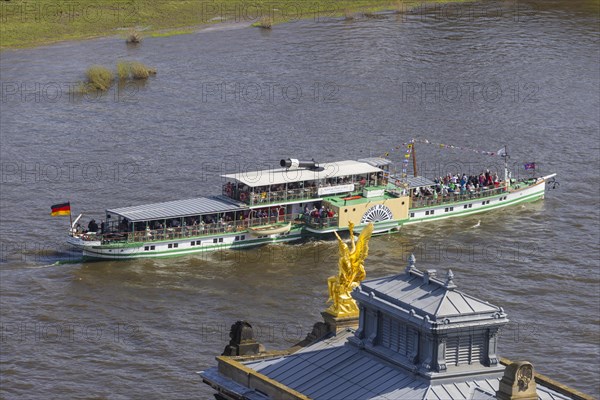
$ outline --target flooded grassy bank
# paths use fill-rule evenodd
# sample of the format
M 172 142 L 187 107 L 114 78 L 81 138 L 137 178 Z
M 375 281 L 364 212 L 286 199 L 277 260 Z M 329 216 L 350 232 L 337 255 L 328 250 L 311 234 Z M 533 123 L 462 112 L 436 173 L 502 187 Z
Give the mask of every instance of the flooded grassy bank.
M 248 25 L 259 25 L 266 20 L 274 24 L 303 19 L 347 18 L 372 17 L 375 12 L 387 10 L 399 13 L 409 12 L 416 7 L 429 6 L 437 4 L 463 2 L 458 0 L 416 1 L 364 0 L 307 2 L 294 0 L 281 0 L 265 2 L 252 2 L 241 0 L 217 0 L 213 1 L 193 0 L 174 0 L 168 1 L 138 0 L 134 2 L 119 0 L 81 0 L 76 2 L 44 0 L 34 2 L 18 0 L 0 3 L 0 17 L 2 24 L 0 31 L 0 49 L 31 47 L 69 40 L 86 39 L 105 36 L 121 35 L 124 39 L 133 28 L 146 36 L 168 36 L 192 33 L 202 26 L 219 23 L 238 23 Z

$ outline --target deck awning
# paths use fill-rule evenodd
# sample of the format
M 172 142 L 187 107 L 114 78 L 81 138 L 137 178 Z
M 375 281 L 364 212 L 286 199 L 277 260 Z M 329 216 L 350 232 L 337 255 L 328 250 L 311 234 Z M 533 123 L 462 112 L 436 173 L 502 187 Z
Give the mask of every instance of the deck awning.
M 283 184 L 293 182 L 311 181 L 344 176 L 359 175 L 381 172 L 382 170 L 366 163 L 353 160 L 335 162 L 320 164 L 322 170 L 314 170 L 303 168 L 279 168 L 267 170 L 242 172 L 233 174 L 221 175 L 225 178 L 232 179 L 245 184 L 250 187 L 254 187 Z
M 133 222 L 183 217 L 208 214 L 237 211 L 247 209 L 245 205 L 223 197 L 216 196 L 214 197 L 204 197 L 157 203 L 135 206 L 112 209 L 107 209 L 106 212 L 110 214 L 115 214 L 124 217 Z
M 391 160 L 381 157 L 369 157 L 367 158 L 363 158 L 358 160 L 358 161 L 367 163 L 373 166 L 378 167 L 389 165 L 393 163 Z
M 407 177 L 408 182 L 411 189 L 416 188 L 431 186 L 434 186 L 435 184 L 434 182 L 427 178 L 419 176 L 415 177 Z

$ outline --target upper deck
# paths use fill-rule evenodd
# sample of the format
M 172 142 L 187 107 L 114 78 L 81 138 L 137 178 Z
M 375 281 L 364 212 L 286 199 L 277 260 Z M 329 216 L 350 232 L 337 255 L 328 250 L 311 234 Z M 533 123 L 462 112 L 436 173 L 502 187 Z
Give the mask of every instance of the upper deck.
M 386 185 L 388 173 L 385 169 L 380 168 L 364 161 L 346 160 L 316 165 L 312 168 L 293 165 L 289 168 L 277 168 L 266 170 L 242 172 L 221 176 L 229 181 L 223 187 L 223 195 L 251 206 L 319 199 L 325 196 L 336 194 L 361 192 L 364 187 Z

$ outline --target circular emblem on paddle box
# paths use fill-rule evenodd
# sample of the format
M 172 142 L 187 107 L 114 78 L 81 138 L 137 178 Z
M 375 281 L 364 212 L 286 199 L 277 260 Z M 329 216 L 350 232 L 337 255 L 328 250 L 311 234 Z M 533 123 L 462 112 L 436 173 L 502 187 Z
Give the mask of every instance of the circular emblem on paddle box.
M 363 224 L 363 223 L 376 222 L 391 220 L 393 219 L 393 214 L 391 210 L 386 206 L 382 204 L 377 204 L 366 211 L 362 217 L 360 223 Z

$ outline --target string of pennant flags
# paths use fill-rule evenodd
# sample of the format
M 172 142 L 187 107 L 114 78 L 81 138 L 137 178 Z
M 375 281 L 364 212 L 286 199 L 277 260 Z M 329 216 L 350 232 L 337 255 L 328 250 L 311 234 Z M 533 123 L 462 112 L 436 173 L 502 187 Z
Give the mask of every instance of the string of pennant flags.
M 426 139 L 413 139 L 409 142 L 401 144 L 403 145 L 392 147 L 391 152 L 407 149 L 406 153 L 410 153 L 413 144 L 416 143 L 432 145 L 444 149 L 454 149 L 458 150 L 474 152 L 474 153 L 492 156 L 505 156 L 506 154 L 504 147 L 499 150 L 494 152 L 490 151 L 482 150 L 448 144 L 433 142 Z M 390 152 L 387 152 L 384 154 L 386 157 L 390 155 Z
M 432 145 L 444 149 L 453 149 L 467 151 L 490 156 L 506 156 L 506 149 L 504 147 L 499 150 L 494 152 L 470 148 L 448 144 L 433 142 L 426 139 L 419 139 L 413 138 L 410 142 L 402 143 L 402 145 L 396 146 L 391 149 L 391 152 L 400 152 L 404 153 L 402 160 L 402 173 L 401 175 L 403 183 L 406 184 L 407 176 L 408 166 L 412 153 L 412 146 L 416 143 Z M 384 157 L 390 157 L 390 151 L 384 153 Z M 534 165 L 532 169 L 536 169 Z

